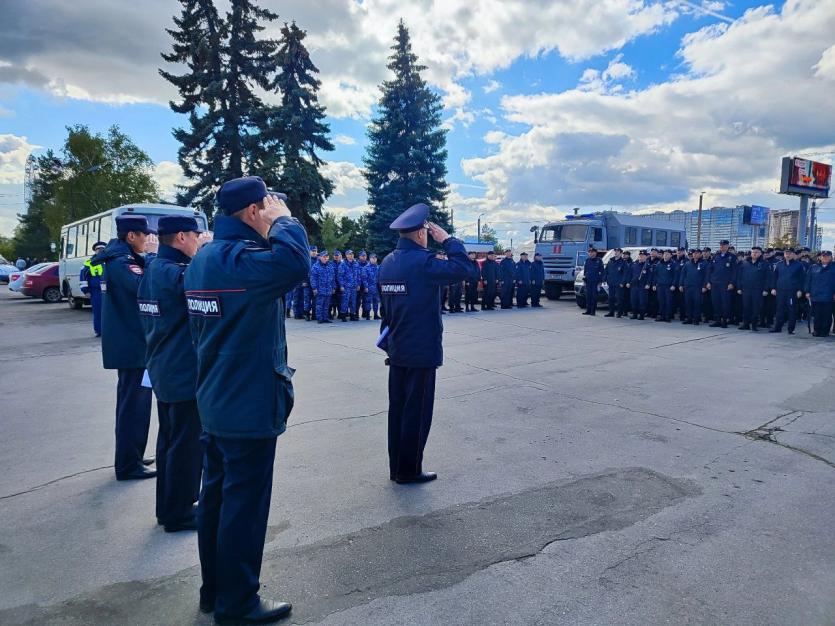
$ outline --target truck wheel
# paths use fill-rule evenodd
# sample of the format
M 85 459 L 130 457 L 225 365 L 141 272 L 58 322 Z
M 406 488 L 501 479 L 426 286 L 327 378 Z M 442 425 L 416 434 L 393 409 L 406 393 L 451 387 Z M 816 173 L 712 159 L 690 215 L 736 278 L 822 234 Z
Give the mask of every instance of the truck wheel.
M 562 292 L 562 285 L 546 284 L 545 287 L 545 292 L 547 300 L 559 300 L 561 296 Z
M 42 295 L 42 298 L 45 302 L 54 304 L 60 302 L 62 298 L 61 290 L 56 286 L 46 287 Z

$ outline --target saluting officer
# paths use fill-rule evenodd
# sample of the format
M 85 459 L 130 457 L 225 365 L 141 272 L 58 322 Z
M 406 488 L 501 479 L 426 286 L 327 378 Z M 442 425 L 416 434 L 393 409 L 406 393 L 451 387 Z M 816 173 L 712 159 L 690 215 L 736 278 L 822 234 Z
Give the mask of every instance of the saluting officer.
M 141 385 L 145 369 L 146 344 L 137 306 L 137 289 L 144 270 L 147 235 L 156 232 L 149 228 L 147 218 L 140 215 L 123 215 L 116 218 L 117 238 L 111 240 L 105 249 L 92 257 L 91 264 L 104 264 L 104 272 L 101 287 L 103 296 L 102 339 L 103 368 L 117 370 L 115 470 L 117 481 L 154 478 L 157 472 L 144 466 L 143 459 L 149 432 L 152 397 L 151 389 Z
M 400 232 L 400 238 L 394 251 L 385 258 L 379 269 L 379 285 L 382 301 L 381 334 L 385 333 L 381 346 L 388 353 L 389 379 L 388 443 L 390 478 L 400 484 L 428 482 L 438 477 L 435 473 L 422 471 L 423 453 L 431 425 L 434 401 L 436 369 L 443 364 L 442 337 L 443 327 L 440 306 L 441 285 L 463 281 L 471 269 L 463 243 L 449 235 L 439 226 L 427 222 L 430 209 L 426 204 L 417 204 L 406 210 L 389 227 Z M 428 234 L 441 245 L 449 259 L 441 261 L 427 248 Z
M 217 193 L 217 203 L 224 214 L 215 220 L 214 240 L 202 248 L 189 265 L 185 277 L 186 299 L 198 357 L 197 400 L 204 433 L 201 438 L 205 447 L 203 483 L 198 510 L 198 541 L 202 578 L 200 610 L 213 613 L 216 624 L 267 623 L 289 615 L 292 606 L 259 597 L 259 578 L 268 517 L 277 437 L 284 432 L 294 401 L 292 381 L 293 369 L 288 366 L 283 297 L 307 276 L 310 264 L 309 245 L 305 229 L 291 216 L 282 196 L 271 196 L 260 177 L 247 177 L 227 181 Z
M 198 498 L 202 468 L 201 428 L 196 396 L 197 358 L 191 336 L 183 282 L 184 273 L 199 246 L 200 225 L 193 216 L 162 216 L 157 223 L 160 243 L 157 255 L 147 266 L 138 288 L 138 308 L 146 340 L 146 365 L 157 401 L 159 424 L 156 451 L 157 483 L 156 517 L 167 533 L 198 529 L 193 505 Z
M 92 310 L 94 335 L 97 337 L 101 337 L 101 285 L 103 273 L 103 266 L 100 264 L 93 264 L 91 259 L 87 259 L 84 263 L 79 275 L 79 282 L 82 293 L 89 295 Z M 94 254 L 101 252 L 107 245 L 105 242 L 99 241 L 93 245 L 93 250 Z

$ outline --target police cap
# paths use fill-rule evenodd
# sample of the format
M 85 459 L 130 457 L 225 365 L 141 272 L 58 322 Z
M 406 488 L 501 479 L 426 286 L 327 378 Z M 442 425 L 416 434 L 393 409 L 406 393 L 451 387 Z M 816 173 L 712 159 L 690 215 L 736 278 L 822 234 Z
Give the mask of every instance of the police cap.
M 312 245 L 309 247 L 309 251 L 313 252 L 317 252 L 318 251 L 318 247 L 316 245 Z
M 321 251 L 319 251 L 318 256 L 319 257 L 325 257 L 329 256 L 328 250 L 324 249 Z
M 230 180 L 224 183 L 216 194 L 217 203 L 225 215 L 232 215 L 252 204 L 263 200 L 268 194 L 267 186 L 259 176 L 249 176 Z
M 407 209 L 390 224 L 389 229 L 404 232 L 410 232 L 415 231 L 422 227 L 426 222 L 430 213 L 429 207 L 425 204 L 420 203 L 412 206 Z
M 97 251 L 106 247 L 107 246 L 106 242 L 100 241 L 98 241 L 92 245 L 94 246 L 92 247 L 94 251 Z
M 345 252 L 345 255 L 349 255 L 349 254 L 353 255 L 353 251 L 351 249 L 347 249 Z
M 832 257 L 832 252 L 828 250 L 824 250 L 820 252 L 820 256 Z
M 117 236 L 124 236 L 131 232 L 140 232 L 146 234 L 155 234 L 155 231 L 149 227 L 147 217 L 143 215 L 120 215 L 116 220 Z
M 649 253 L 645 250 L 640 250 L 638 254 L 641 255 L 645 256 Z
M 702 252 L 702 250 L 698 248 L 695 248 L 690 250 L 690 253 L 693 254 L 697 253 L 701 254 Z
M 686 252 L 686 248 L 681 246 L 679 248 L 678 246 L 678 251 L 681 251 Z
M 195 217 L 187 216 L 183 216 L 167 215 L 160 217 L 158 224 L 158 234 L 162 236 L 174 234 L 181 232 L 202 232 L 202 228 Z
M 528 256 L 527 252 L 522 252 L 520 255 L 520 257 L 526 257 Z
M 376 253 L 372 252 L 371 254 L 370 252 L 369 258 L 375 258 L 376 260 L 377 256 Z
M 755 250 L 759 250 L 761 252 L 764 250 L 759 246 L 753 246 L 751 249 L 751 251 Z
M 719 245 L 729 245 L 729 240 L 725 239 L 721 239 L 723 240 L 720 240 Z
M 360 257 L 366 256 L 367 258 L 367 254 L 365 250 L 361 250 L 358 255 Z
M 341 252 L 338 250 L 334 250 L 333 256 L 335 257 L 338 256 L 342 256 Z

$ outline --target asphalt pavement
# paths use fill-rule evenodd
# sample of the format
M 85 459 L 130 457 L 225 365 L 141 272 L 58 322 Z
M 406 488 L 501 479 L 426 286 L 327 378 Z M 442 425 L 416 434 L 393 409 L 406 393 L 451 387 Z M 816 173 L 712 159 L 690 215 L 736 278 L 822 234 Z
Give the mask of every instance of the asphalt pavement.
M 288 431 L 279 440 L 261 593 L 295 604 L 289 623 L 387 625 L 492 624 L 835 624 L 835 408 L 834 339 L 814 340 L 802 328 L 793 336 L 581 316 L 573 301 L 545 302 L 545 308 L 445 316 L 445 365 L 439 372 L 435 416 L 424 467 L 439 472 L 439 481 L 419 486 L 397 486 L 389 481 L 386 453 L 386 369 L 375 343 L 377 324 L 365 321 L 324 326 L 291 319 L 286 323 L 297 398 Z M 211 624 L 197 609 L 199 574 L 195 534 L 165 534 L 154 522 L 154 482 L 117 483 L 112 475 L 115 373 L 102 370 L 99 344 L 92 334 L 90 313 L 19 297 L 3 288 L 0 294 L 0 624 L 62 625 Z

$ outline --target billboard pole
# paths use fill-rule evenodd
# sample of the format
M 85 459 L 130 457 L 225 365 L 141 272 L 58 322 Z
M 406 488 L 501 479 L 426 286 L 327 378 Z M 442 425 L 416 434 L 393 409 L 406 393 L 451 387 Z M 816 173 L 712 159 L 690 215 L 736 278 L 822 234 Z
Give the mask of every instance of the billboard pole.
M 700 249 L 701 247 L 701 235 L 702 217 L 703 197 L 705 192 L 700 192 L 699 203 L 697 222 L 697 240 L 696 247 Z
M 810 212 L 810 219 L 809 240 L 810 242 L 808 247 L 813 250 L 817 249 L 816 248 L 817 237 L 816 212 L 816 200 L 813 200 Z
M 807 246 L 807 232 L 809 195 L 800 195 L 800 204 L 798 220 L 798 244 L 801 246 Z

